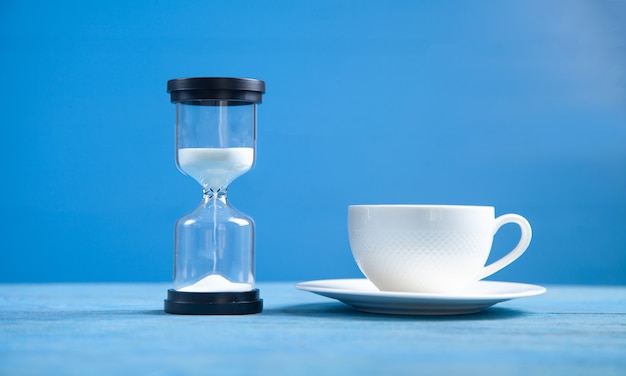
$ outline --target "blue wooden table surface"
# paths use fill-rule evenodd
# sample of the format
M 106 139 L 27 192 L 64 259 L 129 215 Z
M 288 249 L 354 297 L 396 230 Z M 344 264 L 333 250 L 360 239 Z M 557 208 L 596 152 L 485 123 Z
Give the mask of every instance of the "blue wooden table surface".
M 442 317 L 396 316 L 361 313 L 339 302 L 295 289 L 292 283 L 258 283 L 265 306 L 263 314 L 240 316 L 183 316 L 164 314 L 162 308 L 168 284 L 0 284 L 0 375 L 176 375 L 199 374 L 226 375 L 315 375 L 338 374 L 353 375 L 480 374 L 508 375 L 551 374 L 626 375 L 626 287 L 549 286 L 545 295 L 503 302 L 479 314 Z

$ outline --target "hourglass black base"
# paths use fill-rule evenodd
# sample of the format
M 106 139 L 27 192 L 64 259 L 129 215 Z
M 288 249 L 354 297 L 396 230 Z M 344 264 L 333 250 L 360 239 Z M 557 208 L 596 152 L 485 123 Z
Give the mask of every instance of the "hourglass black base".
M 255 289 L 250 291 L 242 292 L 182 292 L 171 289 L 168 292 L 168 298 L 164 302 L 164 309 L 166 313 L 189 315 L 235 315 L 254 314 L 262 312 L 263 308 L 263 300 L 259 298 L 259 290 Z

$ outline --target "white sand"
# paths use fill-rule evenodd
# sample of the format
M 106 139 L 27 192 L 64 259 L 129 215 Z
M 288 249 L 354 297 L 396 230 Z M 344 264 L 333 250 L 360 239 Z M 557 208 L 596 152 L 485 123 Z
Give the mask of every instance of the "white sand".
M 252 285 L 245 283 L 234 283 L 222 276 L 217 274 L 212 274 L 191 285 L 176 290 L 178 291 L 187 292 L 243 292 L 252 290 Z
M 249 170 L 252 166 L 254 161 L 254 148 L 238 147 L 236 148 L 182 148 L 178 150 L 178 162 L 181 169 L 188 175 L 192 177 L 202 185 L 215 190 L 225 187 L 232 181 Z

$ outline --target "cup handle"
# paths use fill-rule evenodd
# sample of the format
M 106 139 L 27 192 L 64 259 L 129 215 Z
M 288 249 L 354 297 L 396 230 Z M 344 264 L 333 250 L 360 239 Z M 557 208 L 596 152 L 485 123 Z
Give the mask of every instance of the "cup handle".
M 509 223 L 516 223 L 521 228 L 521 239 L 513 250 L 498 260 L 484 267 L 478 275 L 476 280 L 480 280 L 489 276 L 495 273 L 511 263 L 521 256 L 529 246 L 532 236 L 532 230 L 528 221 L 522 216 L 515 214 L 505 214 L 495 218 L 493 234 L 497 232 L 502 225 Z

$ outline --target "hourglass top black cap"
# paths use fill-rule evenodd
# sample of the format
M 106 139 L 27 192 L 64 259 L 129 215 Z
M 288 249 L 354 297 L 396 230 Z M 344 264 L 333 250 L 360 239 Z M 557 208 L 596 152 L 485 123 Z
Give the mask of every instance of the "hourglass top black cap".
M 255 79 L 245 78 L 211 77 L 195 77 L 193 78 L 178 78 L 167 81 L 167 91 L 171 96 L 171 102 L 187 102 L 224 100 L 248 103 L 262 103 L 262 96 L 265 92 L 265 85 L 264 81 Z

